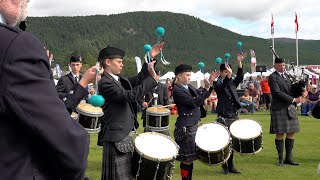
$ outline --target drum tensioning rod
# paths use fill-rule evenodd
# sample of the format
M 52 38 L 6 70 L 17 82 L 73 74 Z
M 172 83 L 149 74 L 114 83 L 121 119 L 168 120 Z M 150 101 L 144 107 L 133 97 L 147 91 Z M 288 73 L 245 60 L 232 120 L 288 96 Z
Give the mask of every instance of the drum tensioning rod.
M 152 180 L 156 180 L 157 178 L 157 174 L 159 169 L 160 163 L 160 159 L 158 157 L 157 161 L 158 163 L 156 167 L 156 171 L 154 177 L 154 179 Z
M 140 156 L 139 163 L 138 161 L 139 164 L 136 176 L 135 180 L 138 180 L 139 175 L 140 171 L 140 167 L 142 162 L 143 153 L 141 153 Z

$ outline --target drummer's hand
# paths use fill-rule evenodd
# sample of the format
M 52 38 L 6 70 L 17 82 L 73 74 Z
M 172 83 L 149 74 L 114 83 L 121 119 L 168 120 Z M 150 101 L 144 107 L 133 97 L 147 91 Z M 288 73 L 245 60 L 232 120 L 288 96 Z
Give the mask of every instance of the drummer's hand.
M 208 79 L 206 77 L 204 80 L 205 89 L 207 89 L 207 91 L 210 87 L 210 83 Z
M 210 75 L 208 81 L 209 79 L 210 85 L 212 85 L 214 80 L 219 76 L 220 72 L 218 71 L 213 71 Z
M 159 77 L 156 73 L 154 69 L 154 65 L 156 61 L 151 61 L 153 62 L 148 63 L 148 71 L 153 78 L 157 81 L 159 80 Z
M 143 108 L 146 109 L 148 108 L 148 103 L 147 102 L 143 102 L 142 105 Z
M 160 42 L 162 43 L 156 44 L 153 46 L 151 51 L 150 52 L 151 59 L 152 59 L 160 53 L 164 46 L 164 42 Z
M 94 83 L 96 79 L 96 66 L 92 66 L 92 67 L 88 69 L 80 80 L 79 83 L 81 86 L 85 87 L 90 83 Z

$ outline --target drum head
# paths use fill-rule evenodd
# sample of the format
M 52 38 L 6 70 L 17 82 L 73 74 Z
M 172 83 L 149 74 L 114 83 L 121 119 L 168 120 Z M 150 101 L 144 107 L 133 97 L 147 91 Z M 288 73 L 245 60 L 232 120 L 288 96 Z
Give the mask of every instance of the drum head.
M 147 114 L 158 115 L 170 115 L 170 110 L 168 108 L 158 107 L 151 107 L 146 110 Z
M 90 104 L 86 103 L 80 103 L 77 107 L 77 111 L 81 114 L 82 114 L 92 117 L 98 117 L 103 116 L 103 112 L 101 107 L 95 107 Z
M 199 127 L 196 134 L 195 141 L 198 147 L 205 151 L 212 152 L 218 151 L 224 148 L 229 144 L 230 140 L 230 136 L 228 130 L 222 125 L 218 123 L 208 123 L 210 124 L 205 124 Z
M 257 122 L 253 120 L 247 119 L 241 119 L 243 120 L 238 120 L 232 123 L 230 127 L 230 132 L 233 136 L 238 138 L 241 139 L 251 139 L 257 137 L 261 134 L 262 130 L 261 125 Z
M 135 139 L 135 148 L 138 153 L 147 159 L 155 161 L 159 160 L 162 162 L 171 160 L 178 155 L 178 147 L 176 143 L 173 140 L 166 136 L 162 134 L 153 132 L 147 132 L 145 133 L 139 134 Z

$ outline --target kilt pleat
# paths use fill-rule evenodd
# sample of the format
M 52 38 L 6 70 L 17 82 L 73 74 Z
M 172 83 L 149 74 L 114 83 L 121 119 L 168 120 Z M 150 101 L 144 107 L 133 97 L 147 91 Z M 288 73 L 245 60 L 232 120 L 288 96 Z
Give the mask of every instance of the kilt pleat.
M 274 110 L 276 109 L 272 109 L 271 114 L 270 133 L 270 134 L 285 133 L 295 133 L 300 132 L 300 128 L 298 118 L 296 117 L 294 118 L 290 118 L 288 114 L 288 109 L 286 108 L 281 108 L 281 109 Z
M 198 127 L 196 124 L 195 126 L 187 127 L 186 130 L 186 138 L 182 141 L 176 141 L 176 143 L 180 146 L 179 153 L 176 159 L 179 161 L 184 161 L 191 162 L 198 159 L 197 157 L 196 150 L 195 138 Z
M 131 178 L 131 164 L 132 154 L 131 152 L 127 153 L 122 153 L 116 149 L 115 144 L 112 142 L 103 142 L 103 164 L 102 175 L 101 180 L 130 180 Z

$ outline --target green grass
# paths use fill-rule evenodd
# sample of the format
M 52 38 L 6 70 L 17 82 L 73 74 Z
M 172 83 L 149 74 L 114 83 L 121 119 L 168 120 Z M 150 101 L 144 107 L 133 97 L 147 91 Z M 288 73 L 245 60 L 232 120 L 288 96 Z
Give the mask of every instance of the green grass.
M 293 152 L 295 161 L 300 162 L 300 166 L 294 166 L 286 165 L 282 167 L 276 166 L 277 160 L 277 154 L 274 143 L 274 139 L 275 135 L 269 134 L 270 116 L 269 111 L 260 111 L 253 115 L 241 115 L 239 119 L 252 119 L 261 123 L 263 130 L 263 150 L 259 153 L 255 155 L 240 155 L 235 153 L 234 161 L 237 168 L 243 173 L 239 175 L 232 174 L 227 176 L 222 174 L 220 165 L 214 166 L 210 166 L 205 165 L 199 161 L 194 162 L 193 180 L 229 179 L 319 179 L 317 172 L 317 168 L 320 161 L 320 155 L 319 151 L 320 147 L 320 120 L 314 119 L 313 117 L 303 116 L 299 116 L 301 132 L 295 135 L 295 144 Z M 97 146 L 97 134 L 90 134 L 91 142 L 86 175 L 91 177 L 94 180 L 99 180 L 101 176 L 102 156 L 102 147 Z M 180 180 L 179 162 L 176 162 L 176 167 L 174 173 L 173 180 Z M 173 130 L 176 116 L 172 115 L 170 117 L 170 134 L 173 138 Z M 204 123 L 208 123 L 214 121 L 217 115 L 209 115 L 201 121 Z M 140 134 L 142 131 L 142 126 L 137 130 Z M 141 119 L 140 124 L 142 125 Z

